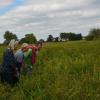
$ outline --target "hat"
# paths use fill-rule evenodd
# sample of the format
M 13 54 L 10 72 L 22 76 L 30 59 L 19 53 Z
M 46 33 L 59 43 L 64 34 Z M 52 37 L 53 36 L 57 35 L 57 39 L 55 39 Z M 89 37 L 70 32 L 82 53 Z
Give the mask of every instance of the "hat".
M 28 47 L 28 43 L 23 43 L 21 47 L 22 48 L 26 47 L 27 45 Z

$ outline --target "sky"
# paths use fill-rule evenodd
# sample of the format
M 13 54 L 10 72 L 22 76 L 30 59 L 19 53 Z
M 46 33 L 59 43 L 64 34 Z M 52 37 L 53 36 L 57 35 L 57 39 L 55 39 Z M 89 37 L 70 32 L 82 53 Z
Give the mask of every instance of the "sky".
M 50 33 L 51 34 L 55 37 L 58 36 L 62 32 L 69 32 L 82 33 L 83 36 L 86 36 L 91 28 L 100 28 L 100 0 L 0 0 L 0 41 L 1 39 L 0 43 L 4 41 L 3 36 L 5 32 L 6 31 L 8 30 L 12 32 L 17 35 L 19 39 L 23 37 L 25 36 L 23 35 L 30 33 L 34 33 L 37 39 L 46 39 Z

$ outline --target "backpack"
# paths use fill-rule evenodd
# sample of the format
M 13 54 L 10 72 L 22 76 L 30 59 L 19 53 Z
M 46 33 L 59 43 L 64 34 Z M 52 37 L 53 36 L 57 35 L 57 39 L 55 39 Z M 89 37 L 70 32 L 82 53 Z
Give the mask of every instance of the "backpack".
M 1 82 L 5 83 L 3 82 L 5 82 L 11 85 L 13 85 L 17 83 L 19 79 L 18 80 L 17 73 L 17 69 L 16 62 L 13 52 L 9 47 L 8 50 L 7 48 L 3 55 L 3 59 L 2 64 L 0 68 L 1 70 L 0 74 L 0 78 Z
M 16 62 L 13 52 L 9 47 L 8 50 L 7 48 L 3 55 L 2 68 L 2 70 L 7 72 L 8 73 L 14 73 L 12 74 L 16 73 L 16 67 L 17 69 Z

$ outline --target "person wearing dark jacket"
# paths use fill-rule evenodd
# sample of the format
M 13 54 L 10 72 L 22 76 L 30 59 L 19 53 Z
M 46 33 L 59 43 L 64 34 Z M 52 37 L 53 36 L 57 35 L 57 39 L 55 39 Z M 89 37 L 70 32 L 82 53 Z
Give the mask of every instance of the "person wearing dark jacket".
M 12 46 L 15 47 L 13 45 L 15 44 L 13 42 L 15 41 L 11 41 L 9 46 L 5 51 L 3 57 L 2 65 L 1 66 L 1 74 L 0 72 L 1 76 L 0 74 L 1 78 L 1 81 L 4 83 L 6 83 L 10 85 L 13 85 L 17 83 L 19 79 L 18 78 L 18 69 L 16 65 L 16 61 L 14 55 Z

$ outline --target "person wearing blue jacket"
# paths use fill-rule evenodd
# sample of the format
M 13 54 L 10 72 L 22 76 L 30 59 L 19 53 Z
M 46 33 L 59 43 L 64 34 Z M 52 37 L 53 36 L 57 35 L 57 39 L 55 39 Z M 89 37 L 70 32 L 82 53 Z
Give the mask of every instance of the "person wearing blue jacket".
M 18 69 L 16 64 L 16 60 L 14 56 L 13 49 L 14 51 L 14 42 L 16 41 L 11 41 L 9 44 L 9 46 L 5 51 L 3 55 L 3 59 L 0 70 L 1 70 L 0 73 L 0 77 L 2 82 L 5 83 L 9 84 L 10 85 L 15 85 L 18 81 L 19 80 L 18 77 Z

